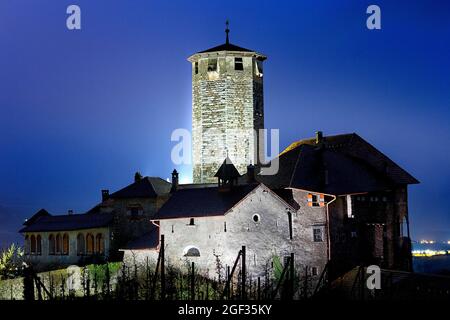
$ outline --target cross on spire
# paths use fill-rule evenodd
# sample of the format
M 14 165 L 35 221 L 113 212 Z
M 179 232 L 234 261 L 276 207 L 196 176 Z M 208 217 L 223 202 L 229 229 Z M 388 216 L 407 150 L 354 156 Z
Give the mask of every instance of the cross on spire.
M 229 31 L 230 33 L 229 26 L 229 21 L 227 18 L 226 23 L 226 27 L 225 31 L 226 35 L 226 44 L 229 44 Z

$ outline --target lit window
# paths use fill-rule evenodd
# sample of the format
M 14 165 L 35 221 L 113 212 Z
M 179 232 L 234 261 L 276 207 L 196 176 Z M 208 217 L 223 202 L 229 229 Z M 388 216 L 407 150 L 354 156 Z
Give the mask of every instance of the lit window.
M 85 239 L 84 235 L 80 233 L 80 234 L 77 235 L 77 254 L 80 255 L 84 255 L 85 253 Z
M 68 234 L 64 234 L 63 236 L 62 245 L 62 254 L 64 255 L 68 255 L 69 253 L 69 238 Z
M 92 234 L 88 234 L 86 237 L 86 252 L 89 256 L 90 255 L 94 253 L 94 236 Z
M 307 195 L 308 205 L 308 206 L 313 207 L 323 207 L 325 206 L 325 202 L 324 195 L 322 194 L 314 194 L 310 193 Z
M 323 242 L 323 235 L 322 228 L 316 228 L 318 227 L 314 228 L 313 229 L 313 238 L 314 242 Z
M 61 254 L 61 250 L 62 242 L 61 235 L 59 234 L 57 234 L 56 239 L 56 252 L 54 253 L 58 254 Z
M 101 255 L 104 254 L 104 239 L 103 235 L 99 233 L 99 234 L 96 235 L 96 240 L 95 251 L 96 253 Z
M 243 62 L 242 58 L 238 57 L 235 57 L 234 61 L 235 65 L 235 70 L 244 70 L 243 66 Z

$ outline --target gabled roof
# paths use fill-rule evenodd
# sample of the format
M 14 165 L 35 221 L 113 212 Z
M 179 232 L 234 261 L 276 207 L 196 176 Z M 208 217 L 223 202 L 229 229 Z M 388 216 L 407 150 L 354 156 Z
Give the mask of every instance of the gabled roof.
M 219 168 L 215 175 L 213 176 L 224 180 L 231 180 L 237 178 L 241 176 L 236 168 L 230 159 L 227 157 Z
M 58 215 L 54 216 L 50 215 L 44 215 L 39 217 L 32 222 L 28 224 L 18 232 L 34 232 L 57 231 L 66 231 L 86 229 L 90 229 L 109 226 L 113 219 L 113 213 L 102 213 L 100 214 L 84 214 L 62 215 Z
M 168 182 L 158 177 L 145 177 L 137 181 L 110 195 L 110 198 L 155 198 L 159 196 L 166 195 L 170 192 L 171 187 L 171 183 Z
M 227 212 L 252 191 L 260 184 L 236 185 L 229 191 L 221 192 L 218 187 L 212 187 L 185 189 L 178 189 L 162 207 L 156 214 L 153 220 L 181 218 L 199 217 L 218 216 L 223 215 Z
M 152 224 L 149 232 L 136 239 L 129 242 L 125 247 L 120 249 L 127 250 L 142 250 L 155 249 L 158 247 L 159 243 L 159 228 Z
M 279 165 L 279 170 L 277 174 L 270 176 L 259 175 L 257 179 L 272 188 L 284 188 L 289 187 L 337 195 L 361 192 L 388 190 L 398 185 L 415 184 L 417 180 L 387 157 L 359 136 L 354 133 L 342 135 L 323 137 L 321 143 L 317 144 L 315 139 L 306 139 L 295 142 L 278 155 Z
M 22 224 L 27 226 L 34 223 L 35 221 L 41 217 L 46 216 L 50 216 L 50 213 L 44 209 L 41 209 L 30 218 L 26 220 L 26 221 Z

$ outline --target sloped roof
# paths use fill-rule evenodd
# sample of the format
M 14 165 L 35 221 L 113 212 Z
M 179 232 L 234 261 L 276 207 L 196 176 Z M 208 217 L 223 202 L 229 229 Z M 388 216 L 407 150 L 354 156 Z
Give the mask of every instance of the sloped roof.
M 181 218 L 217 216 L 223 215 L 227 212 L 242 199 L 260 184 L 252 184 L 235 186 L 229 191 L 221 192 L 218 187 L 212 187 L 185 189 L 178 189 L 162 207 L 156 214 L 153 220 Z
M 32 224 L 38 219 L 43 216 L 50 216 L 50 213 L 44 209 L 41 209 L 30 218 L 26 220 L 23 224 L 24 225 L 28 225 Z
M 159 196 L 169 194 L 172 184 L 158 177 L 145 177 L 137 181 L 110 195 L 111 198 L 155 198 Z
M 28 224 L 18 232 L 34 232 L 57 231 L 66 231 L 104 227 L 109 225 L 113 219 L 113 213 L 102 213 L 100 214 L 89 214 L 57 215 L 46 215 L 39 217 L 33 222 Z
M 270 176 L 258 175 L 257 179 L 272 188 L 283 188 L 288 187 L 308 190 L 338 195 L 351 193 L 387 190 L 399 185 L 419 183 L 417 180 L 387 157 L 356 134 L 354 133 L 342 135 L 323 137 L 322 143 L 316 144 L 315 139 L 306 139 L 295 142 L 278 155 L 279 165 L 279 170 L 277 174 Z
M 159 243 L 159 232 L 158 228 L 154 225 L 152 223 L 151 229 L 149 232 L 136 239 L 129 242 L 123 249 L 126 250 L 138 250 L 155 249 L 158 247 Z
M 229 51 L 248 52 L 256 52 L 253 50 L 248 49 L 229 43 L 225 43 L 199 52 L 200 53 L 204 53 L 222 51 Z
M 224 180 L 229 180 L 233 179 L 238 178 L 241 176 L 236 168 L 230 159 L 227 157 L 219 168 L 215 175 L 213 176 Z

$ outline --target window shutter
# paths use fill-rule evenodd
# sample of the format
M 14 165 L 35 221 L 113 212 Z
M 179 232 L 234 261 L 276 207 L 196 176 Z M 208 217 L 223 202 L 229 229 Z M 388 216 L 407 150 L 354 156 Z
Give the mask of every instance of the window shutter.
M 313 195 L 312 194 L 308 194 L 307 197 L 308 202 L 308 206 L 311 207 L 313 206 L 313 201 L 312 203 L 313 197 Z

